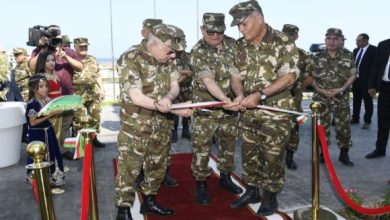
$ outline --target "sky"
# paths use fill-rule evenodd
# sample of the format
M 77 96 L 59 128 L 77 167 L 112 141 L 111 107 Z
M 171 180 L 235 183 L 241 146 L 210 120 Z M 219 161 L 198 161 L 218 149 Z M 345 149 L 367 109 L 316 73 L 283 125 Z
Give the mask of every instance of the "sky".
M 370 37 L 370 44 L 377 45 L 380 41 L 390 38 L 390 0 L 327 0 L 323 1 L 313 0 L 297 0 L 293 1 L 281 0 L 258 0 L 263 10 L 265 22 L 275 29 L 281 30 L 285 23 L 296 24 L 300 29 L 299 38 L 296 42 L 297 46 L 307 51 L 312 43 L 323 43 L 326 30 L 331 27 L 337 27 L 341 29 L 347 39 L 345 43 L 346 48 L 352 50 L 356 47 L 355 40 L 358 34 L 367 33 Z M 71 39 L 78 37 L 87 37 L 90 43 L 89 53 L 99 58 L 112 58 L 111 39 L 110 0 L 69 0 L 63 1 L 41 0 L 2 0 L 0 12 L 1 29 L 0 34 L 0 45 L 10 51 L 13 47 L 24 47 L 31 51 L 34 47 L 27 46 L 28 34 L 28 28 L 37 25 L 45 25 L 56 24 L 60 26 L 63 34 L 68 34 Z M 202 15 L 206 12 L 216 12 L 225 14 L 225 21 L 227 28 L 225 34 L 237 39 L 241 37 L 236 27 L 229 27 L 232 19 L 228 12 L 233 5 L 237 4 L 240 0 L 111 0 L 112 12 L 113 47 L 114 57 L 119 57 L 125 50 L 141 41 L 141 35 L 142 21 L 147 18 L 158 18 L 163 19 L 164 23 L 176 25 L 184 30 L 187 38 L 187 51 L 202 37 L 198 27 L 202 24 Z

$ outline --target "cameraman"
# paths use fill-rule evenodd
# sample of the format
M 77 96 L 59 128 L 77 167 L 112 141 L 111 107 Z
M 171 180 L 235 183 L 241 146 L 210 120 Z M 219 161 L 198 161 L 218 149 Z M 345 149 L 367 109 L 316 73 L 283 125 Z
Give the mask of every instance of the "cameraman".
M 58 76 L 60 80 L 62 95 L 69 95 L 73 94 L 72 81 L 73 75 L 75 71 L 82 71 L 84 67 L 80 57 L 79 57 L 75 51 L 62 45 L 62 39 L 60 27 L 57 25 L 50 25 L 47 30 L 49 37 L 42 36 L 39 40 L 39 46 L 33 50 L 30 61 L 29 62 L 29 66 L 32 72 L 35 72 L 36 68 L 37 60 L 39 53 L 48 51 L 54 55 L 56 60 L 54 69 Z M 63 140 L 58 140 L 60 144 L 62 154 L 65 159 L 72 160 L 73 158 L 73 154 L 63 148 L 64 139 L 70 136 L 70 129 L 72 121 L 73 112 L 64 112 L 63 117 L 62 128 Z

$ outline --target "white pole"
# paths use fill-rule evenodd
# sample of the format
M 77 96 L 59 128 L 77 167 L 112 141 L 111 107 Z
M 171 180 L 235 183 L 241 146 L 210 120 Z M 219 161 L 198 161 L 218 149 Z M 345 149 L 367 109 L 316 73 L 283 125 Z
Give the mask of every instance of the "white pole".
M 154 19 L 156 19 L 156 0 L 154 0 Z
M 110 23 L 111 41 L 111 45 L 112 63 L 112 70 L 113 88 L 113 96 L 114 102 L 116 98 L 115 85 L 115 61 L 114 52 L 113 35 L 113 30 L 112 13 L 112 4 L 111 0 L 110 1 Z
M 197 9 L 196 14 L 196 22 L 197 26 L 196 24 L 197 36 L 197 42 L 199 39 L 199 26 L 200 28 L 199 23 L 199 0 L 196 0 L 196 11 Z

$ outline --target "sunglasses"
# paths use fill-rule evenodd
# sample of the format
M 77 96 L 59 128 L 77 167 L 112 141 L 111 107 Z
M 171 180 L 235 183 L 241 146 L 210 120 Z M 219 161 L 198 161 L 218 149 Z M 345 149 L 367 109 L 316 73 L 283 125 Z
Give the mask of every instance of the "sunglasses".
M 209 31 L 211 32 L 206 32 L 208 36 L 214 36 L 215 35 L 220 36 L 224 34 L 224 32 L 215 32 Z

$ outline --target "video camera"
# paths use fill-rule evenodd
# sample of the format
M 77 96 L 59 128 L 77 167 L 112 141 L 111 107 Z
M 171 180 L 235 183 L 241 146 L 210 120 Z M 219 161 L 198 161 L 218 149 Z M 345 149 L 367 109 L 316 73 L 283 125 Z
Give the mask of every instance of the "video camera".
M 61 38 L 56 38 L 56 36 L 61 35 L 61 31 L 58 29 L 50 29 L 45 26 L 37 25 L 29 29 L 28 34 L 29 36 L 27 44 L 29 46 L 35 46 L 46 47 L 49 45 L 53 47 L 59 46 L 57 45 L 63 42 Z M 44 45 L 40 45 L 39 41 L 42 36 L 43 38 L 43 36 L 49 39 L 48 44 Z

